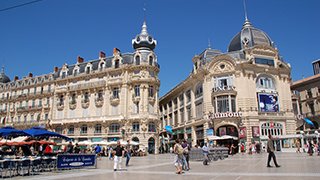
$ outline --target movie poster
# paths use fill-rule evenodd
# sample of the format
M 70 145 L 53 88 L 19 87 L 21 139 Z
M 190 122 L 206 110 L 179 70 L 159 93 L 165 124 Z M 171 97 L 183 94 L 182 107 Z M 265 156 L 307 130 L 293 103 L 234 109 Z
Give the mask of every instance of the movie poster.
M 259 126 L 253 126 L 252 129 L 252 137 L 256 138 L 259 137 L 260 137 L 260 135 Z
M 246 138 L 246 127 L 240 127 L 240 131 L 239 136 L 240 139 L 245 138 Z
M 220 136 L 226 135 L 226 127 L 220 127 L 219 130 Z
M 276 94 L 265 94 L 259 93 L 258 95 L 259 107 L 259 111 L 262 112 L 279 112 L 279 108 L 278 97 Z

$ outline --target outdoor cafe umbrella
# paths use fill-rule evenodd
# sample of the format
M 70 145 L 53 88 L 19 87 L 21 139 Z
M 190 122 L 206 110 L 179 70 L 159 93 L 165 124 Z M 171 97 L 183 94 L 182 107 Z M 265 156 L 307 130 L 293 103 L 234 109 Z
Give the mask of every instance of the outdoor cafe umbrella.
M 49 137 L 56 137 L 64 139 L 68 141 L 71 139 L 69 138 L 68 137 L 55 132 L 49 131 L 43 128 L 39 127 L 34 127 L 29 129 L 23 130 L 23 131 L 33 137 L 44 137 L 42 138 Z
M 21 130 L 18 130 L 12 127 L 8 126 L 6 127 L 4 127 L 0 128 L 0 136 L 3 137 L 12 137 L 25 136 L 29 136 L 29 134 Z

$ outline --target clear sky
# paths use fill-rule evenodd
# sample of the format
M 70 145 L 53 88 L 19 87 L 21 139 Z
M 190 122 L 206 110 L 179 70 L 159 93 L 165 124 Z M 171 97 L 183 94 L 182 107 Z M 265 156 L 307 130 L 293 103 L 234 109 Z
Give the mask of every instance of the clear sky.
M 226 52 L 229 42 L 241 29 L 244 22 L 244 15 L 243 0 L 113 0 L 45 0 L 28 5 L 0 12 L 0 64 L 5 66 L 5 73 L 12 79 L 17 74 L 19 78 L 27 76 L 30 71 L 36 76 L 53 72 L 53 66 L 61 67 L 64 63 L 74 64 L 78 55 L 82 56 L 86 61 L 98 58 L 99 51 L 103 51 L 110 57 L 115 46 L 123 52 L 134 52 L 130 41 L 140 32 L 144 17 L 143 7 L 146 2 L 146 17 L 149 33 L 159 42 L 155 50 L 158 57 L 158 62 L 161 66 L 160 73 L 161 86 L 160 91 L 161 96 L 167 92 L 187 77 L 192 70 L 192 57 L 208 47 L 208 39 L 210 39 L 212 48 Z M 296 80 L 313 75 L 311 62 L 320 58 L 320 12 L 320 0 L 246 0 L 248 16 L 253 26 L 266 32 L 276 44 L 285 61 L 290 63 L 292 67 L 292 79 Z M 2 9 L 32 1 L 30 0 L 0 0 L 0 9 Z

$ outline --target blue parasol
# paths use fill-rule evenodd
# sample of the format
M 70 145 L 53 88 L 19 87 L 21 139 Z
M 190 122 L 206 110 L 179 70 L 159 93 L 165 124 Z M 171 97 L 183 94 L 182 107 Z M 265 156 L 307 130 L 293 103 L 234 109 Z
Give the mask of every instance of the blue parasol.
M 309 119 L 308 118 L 304 118 L 304 121 L 308 124 L 312 126 L 314 126 L 313 122 Z
M 165 129 L 167 132 L 172 134 L 173 133 L 172 128 L 171 126 L 167 125 L 166 127 L 165 125 Z
M 49 131 L 43 128 L 39 127 L 34 127 L 29 129 L 23 130 L 23 131 L 33 137 L 44 137 L 42 138 L 49 137 L 56 137 L 64 139 L 68 141 L 71 139 L 68 137 L 55 132 Z
M 18 130 L 12 127 L 8 126 L 0 128 L 0 136 L 3 137 L 13 137 L 24 136 L 28 136 L 30 135 L 21 130 Z

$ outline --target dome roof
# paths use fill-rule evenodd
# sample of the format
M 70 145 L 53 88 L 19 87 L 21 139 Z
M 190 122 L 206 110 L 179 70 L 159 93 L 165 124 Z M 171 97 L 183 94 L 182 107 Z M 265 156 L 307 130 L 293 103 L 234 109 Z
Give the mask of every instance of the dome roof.
M 0 83 L 6 83 L 10 82 L 10 78 L 9 77 L 5 75 L 4 70 L 4 68 L 2 68 L 2 70 L 0 74 Z
M 157 43 L 157 42 L 152 36 L 148 34 L 147 30 L 147 26 L 145 20 L 142 27 L 141 33 L 136 36 L 132 41 L 132 44 L 134 49 L 143 48 L 147 48 L 153 50 L 155 47 Z
M 228 48 L 228 52 L 236 51 L 255 46 L 256 45 L 267 45 L 273 47 L 273 42 L 267 34 L 261 30 L 254 27 L 252 25 L 249 21 L 247 18 L 244 23 L 242 29 L 238 34 L 234 36 L 230 43 Z

